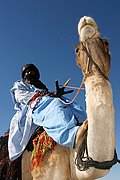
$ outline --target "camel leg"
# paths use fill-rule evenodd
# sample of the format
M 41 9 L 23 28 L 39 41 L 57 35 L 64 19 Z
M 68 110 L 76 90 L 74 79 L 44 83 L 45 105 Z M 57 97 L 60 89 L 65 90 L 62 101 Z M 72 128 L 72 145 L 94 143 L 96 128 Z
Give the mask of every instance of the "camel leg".
M 75 144 L 76 147 L 79 147 L 81 143 L 85 133 L 87 131 L 88 125 L 88 120 L 85 120 L 81 126 L 79 127 L 76 135 Z
M 31 156 L 31 152 L 28 152 L 27 150 L 23 153 L 22 160 L 22 180 L 32 180 L 33 179 L 31 175 L 30 168 L 30 162 Z

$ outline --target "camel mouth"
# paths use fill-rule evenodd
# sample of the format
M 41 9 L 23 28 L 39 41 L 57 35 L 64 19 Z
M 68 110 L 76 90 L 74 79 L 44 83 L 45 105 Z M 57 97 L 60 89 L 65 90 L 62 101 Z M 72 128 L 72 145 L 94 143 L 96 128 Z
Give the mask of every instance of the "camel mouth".
M 94 28 L 94 29 L 98 29 L 97 25 L 93 18 L 92 17 L 84 16 L 80 19 L 80 20 L 78 24 L 78 32 L 80 32 L 82 28 L 83 28 L 88 25 Z
M 83 31 L 81 30 L 88 26 L 95 29 L 94 25 L 91 23 L 84 23 L 86 24 L 82 24 L 80 27 L 79 32 Z
M 96 23 L 93 18 L 87 16 L 83 16 L 80 20 L 78 24 L 78 33 L 80 37 L 80 40 L 83 41 L 84 41 L 93 37 L 99 37 L 100 34 Z

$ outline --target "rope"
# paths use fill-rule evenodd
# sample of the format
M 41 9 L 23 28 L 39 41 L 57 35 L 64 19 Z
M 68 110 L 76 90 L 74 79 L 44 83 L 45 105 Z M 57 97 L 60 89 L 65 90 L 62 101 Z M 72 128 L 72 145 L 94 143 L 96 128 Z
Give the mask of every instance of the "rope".
M 84 171 L 90 168 L 90 167 L 94 167 L 95 168 L 104 170 L 109 169 L 114 165 L 117 163 L 120 163 L 120 161 L 117 157 L 117 154 L 115 149 L 114 156 L 113 160 L 109 161 L 99 162 L 94 160 L 90 157 L 89 157 L 88 153 L 87 142 L 87 132 L 84 137 L 80 147 L 79 147 L 75 161 L 76 167 L 77 165 L 78 170 L 83 171 Z M 85 155 L 86 152 L 86 157 Z
M 93 63 L 100 73 L 105 79 L 109 81 L 108 77 L 107 77 L 103 71 L 102 71 L 98 65 L 98 64 L 95 63 L 93 59 L 89 53 L 87 49 L 83 43 L 81 43 L 83 48 L 83 49 L 88 57 L 88 63 L 90 63 L 90 61 Z M 89 69 L 89 66 L 88 67 Z
M 70 102 L 66 102 L 64 100 L 59 98 L 60 101 L 65 104 L 72 104 L 78 96 L 81 90 L 83 90 L 82 85 L 84 84 L 85 81 L 85 78 L 83 77 L 82 81 L 80 85 L 79 88 L 76 87 L 73 87 L 74 89 L 78 89 L 78 91 L 77 91 L 76 95 L 74 97 Z M 64 87 L 68 87 L 64 85 Z M 69 86 L 68 86 L 69 87 Z
M 76 89 L 74 90 L 79 90 L 79 87 L 71 86 L 64 86 L 65 88 Z M 81 88 L 81 90 L 85 90 L 85 88 Z
M 88 156 L 87 145 L 86 141 L 87 143 L 87 133 L 86 133 L 80 146 L 78 150 L 77 155 L 75 161 L 76 167 L 77 165 L 78 170 L 83 171 L 87 170 L 89 168 L 87 167 L 83 164 L 85 161 L 86 159 L 87 163 L 90 159 Z M 85 154 L 86 151 L 86 157 L 84 156 Z

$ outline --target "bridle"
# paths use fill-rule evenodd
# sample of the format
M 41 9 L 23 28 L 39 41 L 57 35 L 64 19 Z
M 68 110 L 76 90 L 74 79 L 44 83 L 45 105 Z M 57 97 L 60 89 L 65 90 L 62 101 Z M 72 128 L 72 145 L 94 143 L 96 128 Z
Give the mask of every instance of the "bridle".
M 67 102 L 61 99 L 59 100 L 61 101 L 65 104 L 72 104 L 78 96 L 81 90 L 85 90 L 86 89 L 82 87 L 85 81 L 89 75 L 90 73 L 90 64 L 93 64 L 102 76 L 102 77 L 108 81 L 109 81 L 109 79 L 101 69 L 96 62 L 95 62 L 90 54 L 90 52 L 87 42 L 85 41 L 86 42 L 81 42 L 82 48 L 82 50 L 86 53 L 87 57 L 87 65 L 86 65 L 84 77 L 82 79 L 81 83 L 79 87 L 71 86 L 63 85 L 63 87 L 75 89 L 77 89 L 77 92 L 73 99 L 69 102 Z
M 88 58 L 87 57 L 87 62 L 85 76 L 90 73 L 90 68 L 89 68 L 91 63 L 92 64 L 93 64 L 99 72 L 105 79 L 109 81 L 109 79 L 101 69 L 98 65 L 99 64 L 95 64 L 97 63 L 95 62 L 90 54 L 90 52 L 89 48 L 87 44 L 87 42 L 81 42 L 82 48 L 82 49 L 86 54 Z

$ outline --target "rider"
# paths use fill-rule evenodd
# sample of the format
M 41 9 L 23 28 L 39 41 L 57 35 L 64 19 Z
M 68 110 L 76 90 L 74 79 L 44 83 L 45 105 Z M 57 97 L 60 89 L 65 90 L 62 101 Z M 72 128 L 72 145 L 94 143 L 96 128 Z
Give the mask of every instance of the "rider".
M 55 141 L 61 145 L 73 148 L 74 144 L 75 136 L 80 124 L 86 119 L 86 115 L 81 107 L 75 103 L 69 104 L 63 103 L 60 98 L 64 99 L 64 101 L 69 102 L 69 100 L 62 95 L 73 92 L 72 90 L 68 91 L 64 91 L 64 87 L 59 88 L 58 81 L 56 81 L 56 90 L 54 93 L 50 93 L 47 88 L 40 80 L 40 73 L 37 67 L 33 64 L 27 64 L 22 67 L 22 79 L 15 82 L 13 88 L 12 86 L 11 92 L 15 106 L 16 113 L 13 117 L 10 124 L 9 140 L 8 141 L 9 159 L 14 160 L 20 156 L 23 152 L 32 134 L 37 127 L 41 126 Z

